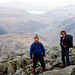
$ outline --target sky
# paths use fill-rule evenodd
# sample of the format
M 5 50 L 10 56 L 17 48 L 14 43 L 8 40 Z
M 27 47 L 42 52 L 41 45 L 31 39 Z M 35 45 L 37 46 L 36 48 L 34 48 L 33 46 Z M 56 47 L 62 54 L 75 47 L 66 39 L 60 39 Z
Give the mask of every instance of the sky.
M 10 7 L 15 8 L 24 9 L 30 12 L 31 13 L 37 14 L 44 13 L 46 12 L 44 11 L 52 10 L 56 8 L 57 8 L 69 5 L 75 5 L 75 0 L 0 0 L 0 7 Z

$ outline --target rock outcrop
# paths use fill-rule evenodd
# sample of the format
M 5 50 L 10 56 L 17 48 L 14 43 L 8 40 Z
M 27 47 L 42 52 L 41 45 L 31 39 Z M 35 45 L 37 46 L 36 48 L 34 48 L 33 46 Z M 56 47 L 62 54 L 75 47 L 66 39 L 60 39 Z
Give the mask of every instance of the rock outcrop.
M 30 58 L 29 55 L 29 49 L 30 45 L 33 41 L 32 42 L 33 38 L 33 35 L 29 34 L 25 35 L 27 34 L 11 34 L 7 35 L 1 35 L 0 38 L 0 48 L 2 52 L 1 51 L 2 56 L 0 58 L 0 75 L 33 75 L 32 73 L 32 69 L 33 63 Z M 47 43 L 46 42 L 43 38 L 40 37 L 41 42 L 43 43 L 46 51 L 46 56 L 45 60 L 46 68 L 46 72 L 43 72 L 41 66 L 39 62 L 38 62 L 36 70 L 37 75 L 74 75 L 75 71 L 75 49 L 71 48 L 70 51 L 70 56 L 71 66 L 65 67 L 67 68 L 62 68 L 61 53 L 61 51 L 57 48 L 59 47 L 51 47 L 53 48 L 48 47 Z
M 25 54 L 26 53 L 15 53 L 13 54 L 9 55 L 11 56 L 5 55 L 7 56 L 0 57 L 0 75 L 3 75 L 1 74 L 6 75 L 33 75 L 32 72 L 32 63 L 29 56 L 28 58 Z M 38 75 L 73 75 L 75 71 L 74 72 L 75 64 L 75 54 L 74 56 L 75 51 L 72 55 L 71 53 L 70 59 L 71 57 L 70 61 L 71 59 L 71 66 L 65 67 L 67 68 L 63 68 L 61 67 L 62 65 L 62 60 L 61 62 L 60 52 L 58 51 L 54 51 L 54 53 L 52 53 L 49 55 L 48 55 L 49 56 L 45 58 L 46 70 L 46 72 L 43 72 L 41 66 L 39 62 L 38 62 L 36 70 L 36 73 L 38 73 Z M 46 50 L 50 48 L 46 47 L 45 46 Z M 47 54 L 47 50 L 46 53 Z M 58 57 L 55 57 L 56 56 Z

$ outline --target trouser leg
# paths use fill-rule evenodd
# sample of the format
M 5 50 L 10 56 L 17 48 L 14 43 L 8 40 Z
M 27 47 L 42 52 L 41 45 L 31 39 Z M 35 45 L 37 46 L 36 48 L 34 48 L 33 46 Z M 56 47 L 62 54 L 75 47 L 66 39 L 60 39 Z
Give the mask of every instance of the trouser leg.
M 36 67 L 38 59 L 34 57 L 33 62 L 33 72 L 36 68 Z
M 69 53 L 69 51 L 67 51 L 65 55 L 66 56 L 67 66 L 71 65 L 70 64 Z
M 46 69 L 45 66 L 44 60 L 42 55 L 39 59 L 39 61 L 41 64 L 42 69 L 45 70 Z
M 64 52 L 61 52 L 62 60 L 64 66 L 65 63 L 65 57 Z

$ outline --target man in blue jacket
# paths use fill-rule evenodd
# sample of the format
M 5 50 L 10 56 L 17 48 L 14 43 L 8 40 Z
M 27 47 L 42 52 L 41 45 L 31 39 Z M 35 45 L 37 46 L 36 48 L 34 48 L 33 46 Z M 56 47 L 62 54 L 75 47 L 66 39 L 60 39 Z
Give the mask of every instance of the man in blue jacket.
M 41 64 L 41 66 L 44 72 L 46 68 L 45 67 L 44 58 L 45 60 L 45 50 L 43 45 L 40 41 L 39 43 L 39 37 L 37 35 L 34 37 L 34 41 L 31 45 L 30 50 L 30 56 L 31 60 L 33 63 L 33 69 L 32 69 L 35 74 L 36 69 L 35 71 L 37 63 L 39 61 Z M 33 57 L 33 55 L 34 55 L 34 56 Z

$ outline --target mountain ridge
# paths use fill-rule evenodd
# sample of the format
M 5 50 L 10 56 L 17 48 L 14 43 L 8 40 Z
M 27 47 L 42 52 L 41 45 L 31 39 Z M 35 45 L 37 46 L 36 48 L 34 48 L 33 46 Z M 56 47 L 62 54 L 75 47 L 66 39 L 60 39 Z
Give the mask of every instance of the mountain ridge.
M 51 31 L 47 33 L 42 35 L 47 41 L 51 46 L 51 44 L 54 45 L 59 46 L 60 40 L 60 35 L 61 37 L 60 33 L 63 29 L 64 30 L 68 33 L 67 34 L 73 35 L 74 41 L 74 46 L 75 44 L 75 36 L 74 38 L 75 34 L 75 17 L 71 18 L 70 18 L 63 21 L 61 25 L 57 26 L 56 28 Z

